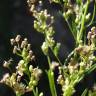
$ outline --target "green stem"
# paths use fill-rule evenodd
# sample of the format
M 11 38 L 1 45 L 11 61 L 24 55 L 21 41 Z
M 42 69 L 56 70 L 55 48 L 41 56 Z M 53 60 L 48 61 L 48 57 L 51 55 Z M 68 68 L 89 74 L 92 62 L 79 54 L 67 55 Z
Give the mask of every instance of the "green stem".
M 51 47 L 51 50 L 54 55 L 58 61 L 60 65 L 63 65 L 57 55 L 56 56 L 54 52 Z
M 76 36 L 73 31 L 69 22 L 68 23 L 68 19 L 67 21 L 65 17 L 65 19 L 66 21 L 70 30 L 71 31 L 73 36 L 76 42 Z
M 64 65 L 67 65 L 70 59 L 74 53 L 74 49 L 68 56 L 65 60 L 64 63 Z
M 53 96 L 57 96 L 56 87 L 55 88 L 54 76 L 54 72 L 52 70 L 48 70 L 47 74 L 48 76 L 50 89 L 51 91 L 51 95 Z
M 36 93 L 33 87 L 33 92 L 34 96 L 36 96 Z
M 88 28 L 91 24 L 92 25 L 95 15 L 96 11 L 96 0 L 94 3 L 94 8 L 92 18 L 90 22 L 87 26 Z
M 48 64 L 49 64 L 49 68 L 50 70 L 51 63 L 50 58 L 51 57 L 47 56 Z
M 57 96 L 56 87 L 55 86 L 54 77 L 54 73 L 50 68 L 51 64 L 50 57 L 48 55 L 47 57 L 49 65 L 49 69 L 47 73 L 49 82 L 49 84 L 52 96 Z
M 81 23 L 82 21 L 81 26 L 80 32 L 77 36 L 77 40 L 78 44 L 79 44 L 83 34 L 84 29 L 85 25 L 84 27 L 85 23 L 85 18 L 87 13 L 89 2 L 89 0 L 87 0 L 86 9 L 85 7 L 84 15 L 82 17 Z
M 34 96 L 39 96 L 38 90 L 37 86 L 35 90 L 33 87 L 33 92 Z

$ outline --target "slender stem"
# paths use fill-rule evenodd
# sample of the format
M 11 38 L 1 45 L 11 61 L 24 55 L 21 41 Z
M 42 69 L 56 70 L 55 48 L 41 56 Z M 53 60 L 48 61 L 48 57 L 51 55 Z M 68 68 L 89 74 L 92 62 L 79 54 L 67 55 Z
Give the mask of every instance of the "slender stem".
M 56 58 L 61 66 L 63 65 L 58 57 L 58 56 L 55 55 Z
M 74 49 L 68 56 L 65 60 L 64 63 L 64 65 L 68 65 L 67 64 L 69 60 L 72 56 L 74 53 Z
M 39 96 L 38 90 L 37 86 L 35 90 L 35 86 L 32 91 L 33 91 L 34 96 Z
M 76 36 L 73 31 L 70 24 L 66 18 L 65 19 L 69 27 L 70 31 L 71 31 L 74 38 L 76 41 Z
M 89 0 L 87 0 L 86 8 L 85 9 L 83 17 L 82 15 L 82 19 L 81 22 L 82 20 L 80 32 L 77 36 L 77 42 L 79 43 L 82 37 L 84 29 L 85 22 L 85 18 L 87 13 L 89 2 Z
M 57 94 L 56 91 L 57 93 L 54 80 L 54 73 L 50 68 L 51 64 L 50 57 L 48 55 L 47 57 L 49 65 L 49 69 L 47 73 L 49 81 L 49 84 L 52 96 L 57 96 Z
M 57 57 L 59 56 L 56 56 L 52 48 L 50 47 L 51 50 L 54 55 L 58 61 L 61 66 L 62 64 L 59 58 Z M 48 58 L 47 56 L 48 60 L 49 64 L 50 64 L 49 56 Z M 49 41 L 48 41 L 49 43 L 51 42 Z M 48 39 L 47 38 L 47 40 L 48 40 Z
M 85 27 L 87 28 L 92 25 L 95 25 L 96 23 L 96 21 L 94 21 L 88 26 Z
M 53 93 L 54 91 L 54 96 L 57 96 L 56 85 L 55 87 L 54 76 L 54 71 L 53 73 L 52 70 L 50 75 L 53 77 L 51 77 L 53 89 L 54 90 Z
M 95 16 L 96 10 L 96 0 L 94 3 L 94 8 L 92 18 L 90 22 L 87 26 L 88 27 L 92 24 Z
M 52 70 L 48 70 L 47 74 L 48 76 L 49 82 L 51 93 L 52 96 L 57 96 L 57 93 L 54 80 L 54 72 Z
M 49 64 L 49 68 L 50 70 L 51 63 L 50 58 L 51 57 L 47 56 L 48 64 Z
M 34 96 L 37 96 L 35 91 L 33 87 L 33 92 Z
M 51 47 L 51 50 L 54 55 L 58 61 L 60 65 L 63 65 L 61 61 L 60 60 L 57 55 L 56 56 L 54 52 Z

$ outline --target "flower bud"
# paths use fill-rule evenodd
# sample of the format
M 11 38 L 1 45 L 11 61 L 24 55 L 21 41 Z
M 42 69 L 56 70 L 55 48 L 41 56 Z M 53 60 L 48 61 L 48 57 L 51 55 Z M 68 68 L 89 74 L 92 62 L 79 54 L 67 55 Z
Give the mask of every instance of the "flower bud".
M 34 68 L 33 71 L 33 75 L 38 81 L 42 73 L 42 70 L 38 69 L 39 68 Z
M 27 46 L 27 50 L 30 50 L 31 48 L 31 44 L 28 44 Z
M 41 46 L 42 50 L 46 56 L 48 53 L 48 46 L 46 42 L 43 42 L 43 45 Z
M 3 67 L 9 68 L 7 67 L 9 67 L 9 63 L 6 61 L 4 61 Z
M 44 95 L 42 91 L 39 95 L 39 96 L 43 96 Z
M 20 60 L 18 64 L 19 66 L 25 63 L 24 60 Z
M 33 53 L 33 51 L 31 49 L 29 52 L 29 56 L 32 57 Z
M 14 39 L 10 39 L 11 45 L 14 45 L 15 44 L 15 40 Z
M 34 54 L 31 58 L 31 61 L 35 59 L 35 58 Z
M 18 43 L 20 41 L 21 37 L 22 36 L 18 35 L 17 36 L 15 39 L 16 42 Z
M 18 50 L 16 45 L 15 47 L 14 45 L 13 53 L 16 54 L 17 50 Z
M 32 13 L 35 7 L 33 4 L 30 9 L 30 10 Z
M 23 42 L 22 40 L 21 47 L 22 48 L 26 47 L 28 43 L 27 38 L 25 38 Z
M 33 66 L 31 64 L 29 67 L 29 71 L 32 72 L 33 70 Z
M 88 13 L 85 18 L 86 18 L 86 22 L 87 21 L 90 19 L 90 15 L 92 14 Z
M 34 81 L 32 82 L 33 86 L 36 86 L 38 84 L 36 80 L 32 80 Z
M 64 85 L 64 79 L 62 75 L 59 75 L 57 80 L 58 84 L 63 85 Z
M 91 32 L 93 32 L 93 34 L 96 29 L 95 25 L 94 27 L 91 28 Z
M 28 53 L 27 52 L 26 48 L 23 48 L 22 55 L 24 57 L 26 57 Z
M 5 73 L 7 74 L 3 75 L 3 79 L 1 79 L 0 83 L 1 81 L 1 83 L 6 82 L 6 80 L 10 77 L 9 73 Z
M 76 17 L 75 22 L 77 25 L 79 23 L 79 19 L 80 18 Z
M 58 68 L 59 64 L 60 63 L 58 63 L 54 61 L 53 61 L 50 67 L 53 71 L 57 66 Z

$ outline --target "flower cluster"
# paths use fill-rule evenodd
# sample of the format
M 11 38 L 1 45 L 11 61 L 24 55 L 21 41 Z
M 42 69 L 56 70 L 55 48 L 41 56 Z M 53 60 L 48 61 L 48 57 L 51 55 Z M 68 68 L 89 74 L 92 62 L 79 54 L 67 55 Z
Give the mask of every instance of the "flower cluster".
M 62 11 L 61 12 L 65 19 L 68 24 L 69 28 L 73 35 L 75 40 L 76 40 L 76 43 L 80 43 L 80 39 L 81 40 L 83 36 L 82 37 L 83 34 L 84 28 L 85 30 L 84 25 L 88 26 L 91 25 L 94 19 L 95 15 L 94 16 L 95 13 L 94 12 L 96 11 L 93 11 L 93 15 L 92 20 L 90 19 L 91 13 L 89 12 L 88 11 L 89 4 L 93 1 L 90 0 L 87 0 L 84 2 L 80 0 L 74 0 L 76 1 L 70 0 L 63 0 L 62 2 L 59 0 L 50 0 L 53 2 L 60 4 L 62 8 Z M 95 6 L 96 4 L 94 4 L 94 10 L 95 10 Z
M 88 33 L 88 44 L 85 43 L 87 42 L 83 42 L 83 34 L 85 27 L 84 27 L 88 22 L 88 27 L 91 23 L 92 24 L 94 17 L 94 13 L 92 19 L 89 23 L 91 13 L 88 12 L 88 8 L 91 1 L 89 0 L 82 2 L 81 0 L 77 0 L 73 2 L 72 0 L 49 0 L 50 3 L 55 2 L 55 4 L 57 4 L 61 5 L 62 9 L 62 11 L 60 10 L 65 19 L 68 24 L 69 28 L 73 35 L 76 42 L 76 47 L 73 52 L 68 58 L 69 59 L 67 63 L 67 65 L 62 65 L 58 57 L 56 57 L 59 63 L 55 62 L 51 62 L 48 52 L 50 48 L 55 55 L 56 56 L 57 56 L 58 50 L 60 46 L 60 44 L 55 42 L 55 41 L 53 38 L 54 32 L 52 24 L 53 24 L 54 20 L 53 16 L 50 15 L 46 9 L 44 10 L 40 9 L 42 8 L 37 9 L 39 8 L 33 3 L 29 2 L 30 10 L 32 11 L 33 15 L 36 19 L 35 21 L 34 19 L 34 27 L 37 31 L 42 33 L 45 37 L 45 41 L 44 41 L 42 46 L 41 47 L 44 54 L 48 56 L 49 69 L 47 73 L 51 90 L 52 96 L 57 96 L 54 80 L 54 71 L 55 67 L 58 67 L 59 71 L 59 75 L 57 80 L 58 84 L 59 84 L 62 86 L 63 96 L 72 96 L 72 95 L 75 91 L 75 86 L 84 76 L 84 75 L 89 73 L 96 68 L 96 66 L 94 63 L 95 59 L 94 52 L 96 48 L 95 47 L 95 38 L 96 28 L 93 27 L 91 30 L 92 31 Z M 39 6 L 43 4 L 42 3 L 40 0 L 39 3 L 37 5 L 39 4 Z M 95 5 L 94 3 L 94 7 L 95 9 Z M 69 58 L 70 56 L 71 58 L 71 59 Z M 86 44 L 83 44 L 84 43 Z
M 65 19 L 65 20 L 69 27 L 70 31 L 71 31 L 74 38 L 75 42 L 76 45 L 74 49 L 68 56 L 65 60 L 63 65 L 61 61 L 59 60 L 58 56 L 58 52 L 60 47 L 60 43 L 58 43 L 54 40 L 54 36 L 53 36 L 55 33 L 53 25 L 54 23 L 54 17 L 50 15 L 50 14 L 47 9 L 43 9 L 43 0 L 29 0 L 27 1 L 33 16 L 35 17 L 34 24 L 34 28 L 39 32 L 45 37 L 45 39 L 41 47 L 41 48 L 43 52 L 47 57 L 47 62 L 49 65 L 49 69 L 47 70 L 45 69 L 48 77 L 49 85 L 51 93 L 52 96 L 57 96 L 57 90 L 55 84 L 55 79 L 57 79 L 57 83 L 62 86 L 61 87 L 62 93 L 59 95 L 68 96 L 72 96 L 76 92 L 75 87 L 83 78 L 95 69 L 96 69 L 96 63 L 95 65 L 96 59 L 95 53 L 96 49 L 96 27 L 92 27 L 90 31 L 88 32 L 87 39 L 89 40 L 84 40 L 86 39 L 86 35 L 84 33 L 88 27 L 92 24 L 94 19 L 95 19 L 96 7 L 96 0 L 69 0 L 49 0 L 50 4 L 55 5 L 53 4 L 58 4 L 62 7 L 61 8 L 58 13 L 62 15 Z M 9 69 L 11 73 L 6 73 L 3 77 L 3 78 L 0 82 L 2 82 L 8 85 L 13 89 L 16 94 L 16 96 L 20 96 L 26 93 L 27 92 L 32 91 L 33 95 L 36 96 L 43 96 L 43 95 L 42 91 L 39 95 L 38 87 L 37 86 L 39 82 L 42 71 L 38 66 L 35 69 L 34 67 L 31 63 L 31 62 L 35 57 L 32 50 L 31 49 L 31 44 L 29 44 L 27 38 L 22 39 L 20 35 L 16 35 L 18 36 L 14 39 L 11 39 L 11 44 L 14 48 L 13 47 L 13 52 L 14 54 L 19 56 L 21 58 L 16 66 L 16 72 L 12 73 L 10 65 L 11 65 L 13 60 L 11 59 L 8 61 L 4 61 L 4 62 L 3 66 Z M 91 89 L 90 91 L 85 89 L 82 96 L 91 96 L 96 95 L 96 92 L 91 93 Z M 91 2 L 94 2 L 93 6 L 94 4 L 93 14 L 90 14 L 89 10 L 88 9 Z M 54 55 L 54 59 L 58 60 L 56 62 L 51 59 L 53 58 L 50 58 L 50 50 Z M 55 69 L 57 69 L 58 74 L 55 74 Z M 95 91 L 95 85 L 93 89 L 92 91 Z M 89 19 L 91 15 L 92 19 Z M 54 77 L 58 75 L 58 78 Z
M 59 72 L 60 76 L 59 74 L 57 81 L 59 85 L 60 84 L 62 86 L 63 96 L 70 96 L 75 92 L 75 88 L 74 88 L 77 83 L 87 74 L 88 74 L 88 70 L 89 72 L 89 73 L 96 68 L 96 65 L 93 63 L 96 61 L 96 57 L 95 57 L 94 53 L 96 49 L 95 50 L 96 45 L 94 45 L 95 41 L 95 37 L 94 37 L 94 42 L 93 39 L 91 36 L 93 36 L 95 35 L 95 31 L 96 31 L 95 27 L 92 27 L 91 32 L 89 32 L 87 37 L 88 37 L 89 42 L 90 40 L 90 45 L 85 45 L 81 44 L 76 48 L 75 49 L 74 56 L 72 57 L 71 58 L 68 64 L 69 65 L 65 65 L 62 67 L 63 66 L 59 66 Z
M 8 73 L 4 75 L 3 79 L 0 81 L 3 82 L 13 88 L 13 89 L 16 93 L 16 96 L 20 96 L 26 92 L 33 91 L 34 89 L 38 84 L 38 82 L 42 73 L 41 69 L 40 69 L 37 67 L 35 68 L 31 65 L 28 64 L 33 60 L 34 60 L 35 56 L 34 56 L 32 51 L 31 48 L 31 44 L 29 44 L 27 38 L 26 38 L 23 40 L 22 40 L 20 35 L 16 35 L 18 36 L 14 39 L 12 39 L 10 40 L 12 45 L 14 46 L 13 51 L 13 53 L 18 55 L 19 56 L 23 58 L 19 61 L 17 66 L 16 67 L 16 72 L 11 74 Z M 10 68 L 9 67 L 9 66 L 11 63 L 10 59 L 7 63 L 7 61 L 4 62 L 4 67 Z M 27 80 L 25 76 L 25 74 L 28 78 Z M 24 81 L 25 80 L 25 82 L 27 83 L 22 82 Z M 25 79 L 24 80 L 23 80 L 21 79 Z
M 46 56 L 48 54 L 48 50 L 50 47 L 53 51 L 54 50 L 55 55 L 57 55 L 58 51 L 56 54 L 56 52 L 59 48 L 60 47 L 60 43 L 55 43 L 55 41 L 53 37 L 54 33 L 54 31 L 52 25 L 54 21 L 54 17 L 49 14 L 48 13 L 47 9 L 39 11 L 37 11 L 39 10 L 35 8 L 37 8 L 33 3 L 31 6 L 31 11 L 33 14 L 33 16 L 37 19 L 35 20 L 34 21 L 34 27 L 37 31 L 42 33 L 45 37 L 45 43 L 44 41 L 42 47 L 41 45 L 42 50 Z M 42 5 L 42 1 L 39 1 L 39 5 L 37 6 Z M 30 3 L 29 4 L 30 6 Z
M 89 45 L 92 44 L 90 45 L 96 46 L 96 27 L 92 27 L 91 30 L 92 31 L 89 31 L 87 36 Z

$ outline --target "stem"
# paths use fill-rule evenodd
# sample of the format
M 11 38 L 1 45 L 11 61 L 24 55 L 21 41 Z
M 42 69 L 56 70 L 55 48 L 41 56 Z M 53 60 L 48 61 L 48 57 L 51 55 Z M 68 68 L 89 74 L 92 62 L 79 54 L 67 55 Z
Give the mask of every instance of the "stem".
M 61 66 L 62 64 L 59 58 L 58 59 L 58 55 L 57 57 L 54 52 L 50 46 L 50 48 L 51 50 L 54 55 L 58 61 Z M 49 56 L 48 58 L 47 56 L 49 63 L 50 64 Z M 47 39 L 49 43 L 51 42 Z
M 49 69 L 47 73 L 49 81 L 49 82 L 51 93 L 52 96 L 57 96 L 55 84 L 54 79 L 54 72 L 53 71 Z
M 22 96 L 20 94 L 16 94 L 16 96 Z
M 63 65 L 58 57 L 59 56 L 56 56 L 53 50 L 52 51 L 52 47 L 51 50 L 54 55 L 58 61 L 60 65 Z
M 92 18 L 90 22 L 87 26 L 88 28 L 91 24 L 92 25 L 95 15 L 96 11 L 96 0 L 94 3 L 94 8 Z
M 54 73 L 50 68 L 51 63 L 50 58 L 48 55 L 47 57 L 49 65 L 49 69 L 47 73 L 48 78 L 49 82 L 49 84 L 52 96 L 57 96 L 55 84 L 54 79 Z
M 50 70 L 51 63 L 50 58 L 51 57 L 47 56 L 48 64 L 49 64 L 49 68 Z
M 85 22 L 85 18 L 87 13 L 89 2 L 89 0 L 87 0 L 86 9 L 85 7 L 84 15 L 82 17 L 81 23 L 82 21 L 81 26 L 80 32 L 77 36 L 77 42 L 79 43 L 82 37 L 84 29 Z
M 65 19 L 69 27 L 70 31 L 71 31 L 73 36 L 76 42 L 76 36 L 73 31 L 71 27 L 71 26 L 66 18 Z
M 33 92 L 34 96 L 36 96 L 36 93 L 33 87 Z
M 39 96 L 38 92 L 38 88 L 36 86 L 36 91 L 33 87 L 33 92 L 34 96 Z
M 74 49 L 68 56 L 65 60 L 64 62 L 64 66 L 65 64 L 66 66 L 69 61 L 71 57 L 74 53 Z

